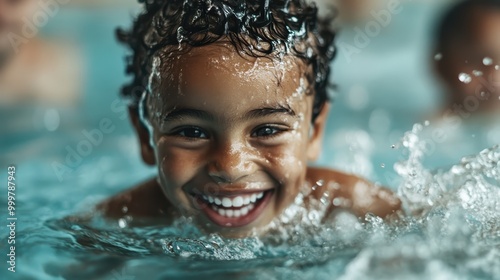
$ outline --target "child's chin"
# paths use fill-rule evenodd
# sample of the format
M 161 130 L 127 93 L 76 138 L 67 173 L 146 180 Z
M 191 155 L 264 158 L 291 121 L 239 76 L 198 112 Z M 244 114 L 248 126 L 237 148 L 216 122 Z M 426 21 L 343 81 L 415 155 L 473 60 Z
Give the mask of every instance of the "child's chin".
M 201 214 L 204 216 L 202 220 L 206 220 L 204 224 L 209 231 L 219 232 L 228 237 L 240 237 L 252 234 L 253 228 L 257 228 L 266 221 L 266 217 L 270 215 L 268 212 L 273 209 L 272 205 L 273 199 L 275 193 L 274 190 L 269 190 L 264 192 L 263 197 L 252 203 L 238 207 L 225 207 L 206 201 L 200 197 L 197 198 L 197 202 L 200 207 Z

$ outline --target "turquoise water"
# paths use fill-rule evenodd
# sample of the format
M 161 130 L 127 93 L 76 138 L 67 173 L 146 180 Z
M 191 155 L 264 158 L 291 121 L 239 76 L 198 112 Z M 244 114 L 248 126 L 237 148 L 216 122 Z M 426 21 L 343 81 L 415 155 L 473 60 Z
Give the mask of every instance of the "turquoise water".
M 362 222 L 348 213 L 340 212 L 328 219 L 325 225 L 319 225 L 326 199 L 316 201 L 314 211 L 304 212 L 300 195 L 294 204 L 278 219 L 273 222 L 270 234 L 264 237 L 233 240 L 214 235 L 204 236 L 186 219 L 179 219 L 172 227 L 128 227 L 129 218 L 110 223 L 97 216 L 86 222 L 69 222 L 63 218 L 73 214 L 86 212 L 99 201 L 153 176 L 154 170 L 145 167 L 141 162 L 135 136 L 131 132 L 123 105 L 116 97 L 119 88 L 124 79 L 122 58 L 125 50 L 117 48 L 111 35 L 115 26 L 127 24 L 130 12 L 126 8 L 100 11 L 70 10 L 63 12 L 47 26 L 46 33 L 72 34 L 88 61 L 86 90 L 82 103 L 77 109 L 57 109 L 61 121 L 57 131 L 48 132 L 41 121 L 50 107 L 2 108 L 1 119 L 17 120 L 19 125 L 2 121 L 0 153 L 1 182 L 6 182 L 6 166 L 13 162 L 16 166 L 17 223 L 16 228 L 16 274 L 9 273 L 4 260 L 0 272 L 0 279 L 196 279 L 201 277 L 223 279 L 500 279 L 500 149 L 478 151 L 491 146 L 490 142 L 482 144 L 466 140 L 467 154 L 457 150 L 451 158 L 438 151 L 429 155 L 425 143 L 425 130 L 433 126 L 411 126 L 422 117 L 417 112 L 433 100 L 427 94 L 403 113 L 393 110 L 400 101 L 381 95 L 387 89 L 381 81 L 375 95 L 364 107 L 346 97 L 348 92 L 363 97 L 372 84 L 344 80 L 339 69 L 339 95 L 331 113 L 324 154 L 319 164 L 337 167 L 360 174 L 395 189 L 403 200 L 407 214 L 388 224 L 373 215 Z M 114 128 L 85 156 L 67 163 L 67 157 L 85 137 L 81 130 L 92 131 L 105 118 L 109 119 Z M 2 255 L 8 240 L 6 231 L 1 230 L 0 243 Z M 53 163 L 65 164 L 70 170 L 56 171 Z M 431 84 L 421 85 L 416 91 L 427 92 Z M 7 221 L 7 213 L 2 205 L 0 220 Z M 432 155 L 440 160 L 434 159 L 432 170 L 426 162 Z M 395 95 L 399 92 L 394 82 L 389 87 Z M 359 60 L 370 61 L 367 51 Z M 386 60 L 389 65 L 398 61 L 398 57 Z M 465 134 L 479 134 L 464 127 Z M 340 55 L 339 64 L 348 67 Z M 383 49 L 377 42 L 370 47 Z M 419 82 L 426 81 L 420 76 L 414 76 Z M 73 22 L 70 28 L 60 23 Z M 8 205 L 3 194 L 1 204 Z M 352 64 L 349 71 L 357 71 Z
M 300 194 L 292 206 L 272 224 L 270 234 L 260 238 L 224 239 L 217 235 L 203 235 L 186 219 L 179 219 L 172 227 L 128 227 L 131 217 L 110 223 L 97 216 L 86 222 L 69 222 L 63 218 L 70 214 L 85 212 L 98 201 L 130 184 L 151 171 L 143 168 L 136 162 L 136 156 L 128 156 L 124 151 L 114 154 L 97 151 L 97 156 L 81 165 L 81 174 L 67 178 L 61 182 L 55 180 L 49 167 L 42 160 L 17 165 L 18 188 L 17 271 L 14 278 L 3 270 L 4 279 L 191 279 L 203 276 L 227 279 L 402 279 L 499 279 L 500 268 L 500 148 L 486 150 L 474 157 L 467 158 L 451 169 L 433 173 L 421 166 L 422 149 L 417 126 L 394 149 L 410 151 L 408 159 L 395 167 L 402 181 L 398 188 L 408 214 L 389 224 L 377 217 L 368 215 L 365 223 L 346 212 L 335 213 L 323 226 L 319 223 L 326 200 L 317 200 L 312 212 L 303 210 Z M 7 220 L 3 211 L 1 219 Z M 4 234 L 2 245 L 7 242 Z

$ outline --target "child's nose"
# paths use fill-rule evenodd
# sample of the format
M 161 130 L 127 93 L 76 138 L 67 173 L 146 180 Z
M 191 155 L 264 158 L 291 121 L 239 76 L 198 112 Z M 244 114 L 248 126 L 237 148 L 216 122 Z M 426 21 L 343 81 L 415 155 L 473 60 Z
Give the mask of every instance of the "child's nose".
M 241 145 L 233 144 L 226 144 L 213 151 L 211 155 L 211 159 L 208 165 L 208 173 L 211 178 L 218 183 L 234 183 L 255 172 L 256 166 L 252 159 L 252 155 L 251 150 Z

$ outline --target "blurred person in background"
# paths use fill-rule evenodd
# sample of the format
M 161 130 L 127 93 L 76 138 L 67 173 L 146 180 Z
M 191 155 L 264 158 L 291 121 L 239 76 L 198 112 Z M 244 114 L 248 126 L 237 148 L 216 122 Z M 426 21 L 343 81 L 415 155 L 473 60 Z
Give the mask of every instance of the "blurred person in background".
M 496 114 L 500 108 L 500 103 L 498 99 L 500 92 L 500 0 L 468 0 L 462 1 L 451 9 L 444 17 L 438 28 L 436 42 L 437 47 L 436 68 L 438 75 L 446 87 L 447 99 L 446 108 L 461 116 L 471 115 Z
M 499 144 L 500 140 L 500 6 L 500 0 L 467 0 L 460 1 L 447 10 L 436 28 L 434 66 L 438 77 L 443 84 L 446 102 L 438 117 L 433 120 L 431 125 L 426 131 L 424 137 L 429 147 L 429 162 L 443 166 L 456 163 L 464 156 L 476 154 L 482 150 Z
M 73 106 L 78 101 L 81 83 L 81 64 L 77 51 L 68 44 L 44 39 L 38 36 L 40 30 L 60 9 L 59 1 L 52 0 L 0 0 L 0 106 L 4 110 L 6 106 L 31 104 L 57 106 Z
M 83 69 L 79 51 L 76 47 L 65 40 L 57 40 L 44 38 L 40 34 L 42 28 L 58 14 L 67 0 L 0 0 L 0 118 L 4 121 L 0 122 L 0 153 L 2 157 L 0 164 L 4 161 L 14 161 L 19 162 L 23 159 L 32 159 L 36 155 L 52 152 L 60 139 L 60 134 L 49 133 L 59 131 L 63 127 L 70 127 L 76 122 L 74 114 L 81 98 Z

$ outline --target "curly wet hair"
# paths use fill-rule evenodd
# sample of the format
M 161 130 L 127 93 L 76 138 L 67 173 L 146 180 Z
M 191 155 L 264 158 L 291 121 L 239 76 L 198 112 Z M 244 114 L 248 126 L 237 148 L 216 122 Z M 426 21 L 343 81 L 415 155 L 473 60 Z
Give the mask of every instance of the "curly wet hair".
M 327 91 L 330 65 L 336 53 L 333 43 L 335 32 L 329 28 L 328 22 L 317 19 L 317 7 L 302 0 L 139 0 L 144 6 L 144 10 L 134 21 L 131 30 L 117 29 L 117 39 L 132 50 L 132 55 L 127 57 L 126 73 L 133 76 L 133 80 L 122 88 L 122 95 L 129 100 L 131 106 L 137 108 L 143 93 L 148 87 L 148 79 L 152 69 L 152 58 L 161 52 L 164 57 L 179 51 L 178 47 L 182 45 L 184 50 L 193 47 L 203 46 L 219 41 L 225 40 L 231 43 L 238 51 L 254 57 L 269 57 L 280 52 L 286 55 L 292 55 L 302 59 L 311 71 L 306 75 L 315 95 L 313 111 L 313 119 L 319 114 L 328 97 Z

